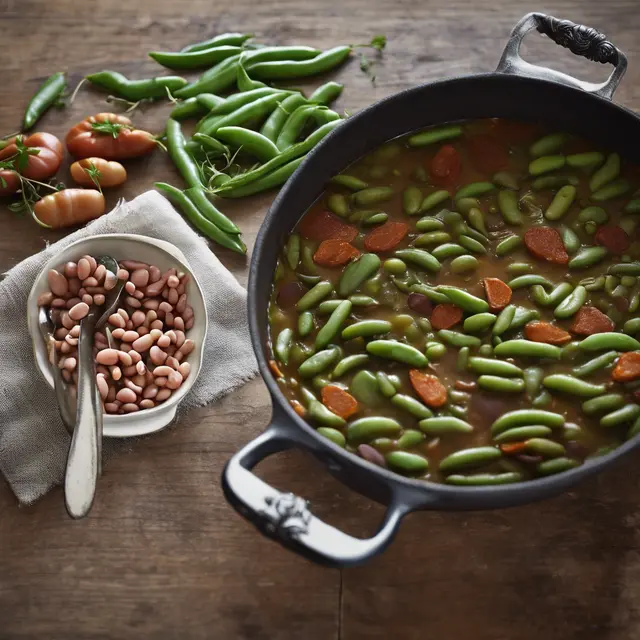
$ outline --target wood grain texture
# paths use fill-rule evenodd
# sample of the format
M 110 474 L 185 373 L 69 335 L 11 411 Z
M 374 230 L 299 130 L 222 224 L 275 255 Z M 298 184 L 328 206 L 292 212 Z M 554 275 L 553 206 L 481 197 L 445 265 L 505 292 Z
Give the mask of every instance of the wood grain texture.
M 366 566 L 341 572 L 315 567 L 260 536 L 228 507 L 219 489 L 219 475 L 227 458 L 268 424 L 271 409 L 263 383 L 256 380 L 213 406 L 193 412 L 169 431 L 131 443 L 129 452 L 107 462 L 94 509 L 87 521 L 71 522 L 66 516 L 59 488 L 33 507 L 19 510 L 7 486 L 0 486 L 0 639 L 38 638 L 73 640 L 116 638 L 255 640 L 417 638 L 517 640 L 632 640 L 640 637 L 640 552 L 637 455 L 570 493 L 550 501 L 499 512 L 464 514 L 421 513 L 408 516 L 392 548 Z M 376 66 L 377 83 L 374 88 L 354 60 L 333 76 L 348 85 L 337 106 L 353 112 L 385 96 L 424 81 L 494 69 L 513 23 L 533 8 L 601 28 L 629 56 L 629 70 L 615 98 L 629 108 L 640 109 L 640 15 L 637 0 L 550 0 L 537 7 L 524 0 L 402 0 L 392 3 L 375 0 L 188 0 L 103 0 L 97 4 L 72 0 L 0 0 L 4 55 L 0 129 L 3 135 L 17 129 L 26 100 L 53 70 L 67 69 L 73 86 L 87 73 L 107 66 L 139 78 L 158 72 L 145 53 L 158 48 L 174 49 L 225 30 L 252 30 L 264 41 L 325 47 L 338 43 L 367 41 L 377 32 L 389 36 L 388 50 Z M 276 456 L 261 465 L 259 473 L 278 488 L 292 490 L 310 499 L 319 516 L 357 536 L 372 533 L 383 509 L 347 492 L 304 455 L 294 452 Z M 5 270 L 56 237 L 0 207 L 0 268 Z M 593 80 L 605 77 L 606 68 L 573 57 L 541 37 L 531 36 L 522 52 L 529 59 Z M 49 113 L 41 126 L 59 135 L 88 114 L 104 110 L 101 94 L 84 88 L 70 108 Z M 180 184 L 164 155 L 159 154 L 130 168 L 131 179 L 119 194 L 131 199 L 158 179 Z M 225 207 L 252 244 L 272 193 Z M 139 125 L 159 131 L 169 107 L 159 107 L 135 116 Z M 225 251 L 216 252 L 242 283 L 246 281 L 246 261 Z

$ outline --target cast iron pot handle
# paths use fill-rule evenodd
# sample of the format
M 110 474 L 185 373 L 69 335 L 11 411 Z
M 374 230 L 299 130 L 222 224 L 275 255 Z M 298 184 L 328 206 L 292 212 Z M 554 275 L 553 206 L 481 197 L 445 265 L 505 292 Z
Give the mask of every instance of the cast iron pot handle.
M 307 501 L 291 493 L 282 493 L 251 473 L 251 469 L 265 457 L 294 446 L 305 446 L 303 442 L 297 439 L 293 441 L 289 432 L 285 433 L 273 422 L 260 436 L 249 443 L 229 460 L 222 473 L 222 485 L 225 496 L 233 507 L 256 526 L 262 533 L 307 558 L 327 566 L 342 567 L 358 564 L 379 553 L 391 542 L 402 518 L 411 508 L 392 499 L 383 521 L 375 535 L 368 539 L 355 538 L 327 524 L 312 514 Z
M 579 88 L 607 99 L 611 99 L 626 70 L 627 60 L 625 54 L 607 40 L 605 35 L 593 28 L 576 24 L 567 20 L 562 20 L 540 13 L 529 13 L 514 28 L 505 48 L 497 68 L 498 72 L 534 77 L 553 81 Z M 614 66 L 614 70 L 606 81 L 600 84 L 581 81 L 568 75 L 551 69 L 530 64 L 522 59 L 519 54 L 521 44 L 525 35 L 534 28 L 551 39 L 557 44 L 569 49 L 573 53 L 602 64 L 609 63 Z

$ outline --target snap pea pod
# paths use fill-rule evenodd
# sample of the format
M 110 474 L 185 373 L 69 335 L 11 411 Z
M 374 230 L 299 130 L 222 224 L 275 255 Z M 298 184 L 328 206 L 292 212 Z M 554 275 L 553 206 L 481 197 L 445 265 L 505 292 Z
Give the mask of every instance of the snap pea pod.
M 635 261 L 633 262 L 615 264 L 609 267 L 607 271 L 610 274 L 620 276 L 627 275 L 640 276 L 640 261 Z
M 341 276 L 337 289 L 338 295 L 344 296 L 353 293 L 365 280 L 373 275 L 380 268 L 380 259 L 376 254 L 370 253 L 364 253 L 359 258 L 348 265 Z
M 582 407 L 583 412 L 588 415 L 593 415 L 599 413 L 610 412 L 618 409 L 624 406 L 626 401 L 623 395 L 615 393 L 602 395 L 583 402 Z
M 497 318 L 492 330 L 493 335 L 498 336 L 500 335 L 509 329 L 514 319 L 516 311 L 515 305 L 509 304 L 501 311 Z
M 468 336 L 462 333 L 450 330 L 446 330 L 442 329 L 437 332 L 438 337 L 449 345 L 460 348 L 467 347 L 477 347 L 481 345 L 481 340 L 474 336 Z
M 227 155 L 229 154 L 229 149 L 223 144 L 210 136 L 196 132 L 192 137 L 192 141 L 198 144 L 209 154 L 214 154 L 218 156 Z
M 454 200 L 457 211 L 467 216 L 472 209 L 480 207 L 480 203 L 478 199 L 474 197 L 461 197 Z M 462 220 L 461 216 L 459 219 Z
M 590 335 L 579 343 L 580 349 L 584 351 L 613 350 L 623 352 L 640 350 L 640 342 L 628 335 L 623 333 L 609 332 Z
M 333 193 L 328 196 L 327 201 L 327 205 L 330 211 L 342 217 L 348 216 L 349 212 L 349 205 L 347 200 L 343 194 L 337 193 Z
M 461 347 L 460 347 L 458 355 L 456 362 L 456 369 L 461 372 L 466 371 L 468 367 L 468 363 L 470 355 L 470 346 L 466 345 Z M 457 339 L 457 336 L 453 336 L 453 339 Z M 451 335 L 449 338 L 452 339 Z
M 341 299 L 329 299 L 319 303 L 316 309 L 317 313 L 321 315 L 325 315 L 330 314 L 336 309 L 343 300 Z M 314 284 L 317 284 L 321 281 L 319 281 Z
M 602 202 L 622 196 L 631 189 L 630 183 L 624 179 L 619 179 L 609 183 L 591 194 L 591 199 L 597 202 Z
M 532 189 L 535 191 L 550 189 L 557 189 L 566 185 L 578 186 L 580 182 L 576 176 L 543 175 L 534 180 L 531 184 Z
M 396 390 L 394 386 L 389 379 L 386 373 L 382 371 L 378 371 L 376 374 L 376 377 L 378 384 L 379 389 L 385 397 L 390 398 L 396 394 Z
M 438 190 L 429 194 L 423 198 L 419 207 L 419 212 L 423 213 L 432 209 L 450 198 L 450 193 L 446 190 Z
M 579 237 L 573 230 L 568 227 L 563 225 L 558 228 L 558 230 L 561 236 L 563 243 L 568 254 L 575 254 L 579 250 L 581 246 L 581 242 Z
M 567 156 L 567 165 L 573 168 L 589 169 L 593 169 L 601 164 L 604 160 L 604 155 L 599 152 L 582 152 L 584 153 L 571 154 Z
M 393 437 L 402 431 L 402 427 L 399 422 L 393 419 L 385 417 L 365 417 L 354 421 L 347 426 L 347 440 L 352 443 L 368 442 L 376 438 L 383 437 Z
M 407 143 L 410 147 L 422 147 L 458 137 L 462 134 L 462 127 L 458 125 L 450 125 L 434 129 L 430 129 L 413 135 L 408 138 Z
M 467 468 L 481 466 L 494 462 L 502 457 L 502 453 L 498 448 L 486 446 L 466 449 L 454 452 L 441 460 L 439 467 L 442 472 L 449 473 Z
M 275 343 L 274 350 L 276 356 L 283 364 L 287 365 L 289 360 L 289 354 L 292 342 L 293 332 L 291 328 L 285 328 L 279 333 Z
M 191 158 L 185 148 L 186 142 L 179 122 L 170 118 L 168 118 L 166 125 L 167 149 L 171 159 L 185 181 L 190 187 L 201 188 L 202 184 L 201 176 L 197 166 Z
M 352 52 L 352 46 L 338 46 L 320 53 L 311 59 L 305 60 L 289 60 L 255 63 L 250 66 L 251 75 L 262 80 L 274 80 L 306 77 L 326 72 L 342 64 Z
M 512 290 L 529 287 L 534 285 L 538 285 L 550 287 L 553 287 L 553 283 L 544 277 L 536 274 L 527 274 L 516 277 L 507 283 Z
M 266 87 L 265 83 L 251 79 L 244 65 L 244 56 L 242 56 L 238 62 L 237 71 L 237 78 L 236 82 L 238 91 L 245 92 L 259 88 Z
M 521 213 L 518 206 L 518 196 L 514 191 L 508 190 L 500 190 L 498 194 L 498 205 L 503 218 L 506 223 L 513 225 L 521 225 L 523 220 Z
M 329 183 L 345 187 L 352 191 L 360 191 L 367 188 L 369 186 L 368 183 L 354 176 L 342 174 L 332 177 Z M 285 106 L 283 102 L 281 106 Z
M 344 85 L 333 81 L 329 81 L 315 89 L 313 93 L 309 97 L 309 102 L 320 104 L 327 105 L 336 100 L 340 95 L 344 89 Z
M 309 102 L 299 93 L 293 93 L 280 102 L 268 117 L 260 129 L 260 133 L 271 141 L 275 143 L 287 120 L 295 110 Z
M 322 328 L 321 328 L 316 337 L 315 344 L 315 349 L 321 349 L 328 345 L 338 333 L 351 312 L 352 304 L 350 300 L 344 300 L 338 305 Z
M 390 467 L 404 473 L 415 474 L 422 473 L 428 470 L 429 464 L 428 460 L 420 454 L 403 451 L 393 451 L 385 454 L 385 460 Z
M 474 256 L 468 255 L 463 255 L 455 258 L 451 261 L 450 268 L 453 273 L 465 273 L 476 270 L 479 266 L 479 262 Z
M 408 395 L 397 393 L 391 399 L 392 404 L 406 411 L 415 417 L 421 419 L 429 418 L 433 415 L 430 409 L 416 399 Z
M 306 125 L 309 121 L 313 121 L 318 126 L 340 119 L 340 115 L 325 106 L 314 104 L 300 106 L 292 112 L 285 122 L 275 142 L 276 146 L 280 151 L 284 151 L 294 145 Z
M 313 315 L 310 311 L 305 311 L 299 315 L 298 320 L 297 327 L 299 335 L 303 337 L 307 336 L 313 329 Z
M 588 293 L 584 286 L 578 285 L 554 310 L 554 316 L 559 319 L 566 319 L 576 314 L 587 300 Z
M 591 221 L 595 222 L 597 224 L 604 224 L 608 221 L 609 217 L 606 211 L 602 207 L 596 206 L 590 206 L 581 210 L 578 216 L 577 221 L 581 223 L 585 223 Z
M 449 233 L 442 231 L 433 231 L 421 235 L 417 237 L 414 241 L 414 246 L 418 247 L 422 247 L 436 244 L 437 245 L 448 242 L 452 239 Z
M 623 332 L 627 334 L 634 334 L 640 332 L 640 318 L 632 318 L 625 322 L 623 328 Z
M 362 307 L 375 306 L 379 304 L 377 300 L 369 296 L 358 294 L 349 296 L 349 301 L 351 301 L 354 306 L 358 307 Z
M 430 361 L 432 360 L 436 360 L 442 357 L 446 354 L 447 350 L 446 346 L 440 343 L 434 342 L 430 343 L 427 343 L 425 354 Z
M 342 359 L 337 363 L 330 376 L 333 379 L 341 377 L 353 369 L 367 364 L 369 360 L 369 356 L 366 354 L 353 354 Z
M 565 166 L 566 160 L 565 156 L 561 155 L 548 155 L 534 159 L 529 165 L 529 172 L 531 176 L 536 176 L 560 169 Z
M 298 374 L 304 378 L 310 378 L 325 370 L 335 363 L 340 355 L 340 351 L 335 348 L 329 348 L 315 353 L 305 360 L 298 368 Z
M 576 377 L 566 374 L 553 374 L 543 378 L 543 385 L 549 389 L 583 397 L 592 397 L 603 394 L 606 389 L 605 384 L 593 384 Z
M 458 242 L 467 250 L 475 253 L 482 254 L 487 254 L 487 249 L 478 240 L 467 235 L 460 235 L 458 238 Z
M 493 422 L 491 432 L 494 436 L 509 429 L 522 426 L 537 425 L 542 425 L 552 428 L 561 428 L 564 424 L 564 417 L 556 413 L 538 409 L 521 409 L 505 413 Z
M 438 304 L 445 303 L 450 303 L 449 298 L 445 295 L 437 291 L 431 287 L 427 285 L 421 284 L 415 284 L 410 286 L 410 291 L 416 293 L 420 293 L 424 295 L 434 302 Z
M 303 295 L 296 304 L 296 309 L 299 311 L 305 311 L 315 306 L 328 295 L 333 291 L 333 286 L 331 282 L 326 280 L 318 283 Z
M 533 342 L 523 339 L 514 339 L 503 342 L 494 347 L 494 354 L 499 357 L 532 357 L 543 358 L 560 359 L 561 353 L 561 349 L 556 346 L 543 343 Z
M 206 40 L 188 45 L 181 49 L 181 52 L 186 53 L 207 49 L 214 46 L 219 46 L 228 45 L 239 46 L 243 44 L 248 40 L 253 37 L 253 34 L 247 34 L 236 32 L 231 32 L 218 35 Z
M 456 257 L 464 255 L 468 252 L 464 247 L 454 243 L 446 243 L 434 248 L 431 252 L 431 255 L 436 258 L 439 262 L 451 257 Z
M 280 151 L 273 142 L 256 131 L 236 126 L 227 126 L 218 128 L 215 135 L 223 141 L 244 152 L 253 156 L 262 162 L 266 162 L 272 159 L 278 155 Z
M 390 187 L 369 187 L 357 192 L 352 195 L 352 201 L 358 206 L 369 206 L 389 200 L 394 194 L 394 189 Z
M 426 356 L 413 346 L 400 342 L 389 340 L 375 340 L 367 343 L 366 349 L 369 354 L 379 357 L 404 363 L 416 368 L 426 367 L 428 363 Z
M 510 326 L 509 325 L 509 330 L 518 330 L 532 320 L 540 319 L 540 313 L 535 309 L 531 309 L 517 306 L 515 310 L 514 316 Z
M 532 438 L 543 438 L 551 434 L 552 431 L 549 427 L 541 425 L 530 425 L 528 426 L 516 427 L 503 432 L 497 435 L 493 438 L 496 443 L 514 442 L 523 441 Z
M 92 85 L 102 88 L 115 96 L 131 102 L 138 102 L 144 99 L 154 99 L 167 97 L 167 90 L 174 95 L 187 84 L 187 80 L 177 76 L 166 76 L 137 80 L 130 80 L 120 73 L 113 71 L 106 70 L 85 76 Z
M 536 468 L 541 475 L 550 475 L 570 470 L 580 465 L 579 461 L 566 457 L 559 457 L 548 460 L 546 460 L 538 464 Z
M 592 176 L 590 180 L 589 185 L 591 192 L 596 192 L 607 184 L 617 178 L 620 173 L 621 165 L 620 156 L 616 153 L 611 153 L 606 159 L 604 163 Z
M 502 187 L 516 191 L 518 190 L 519 186 L 517 179 L 510 173 L 506 171 L 500 171 L 493 175 L 492 182 L 495 184 Z
M 228 45 L 214 45 L 208 48 L 195 51 L 185 52 L 151 52 L 147 55 L 163 66 L 172 69 L 186 69 L 186 70 L 210 67 L 229 57 L 237 55 L 243 52 L 242 46 Z
M 420 210 L 423 199 L 422 192 L 416 185 L 410 185 L 403 191 L 403 209 L 405 214 L 410 215 L 416 215 Z
M 523 373 L 522 369 L 511 363 L 499 360 L 479 357 L 471 357 L 468 362 L 471 369 L 478 374 L 505 377 L 522 377 Z
M 557 220 L 564 216 L 572 205 L 577 193 L 576 187 L 571 185 L 565 185 L 559 189 L 550 205 L 545 212 L 545 217 L 549 220 Z
M 579 366 L 572 369 L 572 374 L 579 378 L 591 375 L 597 371 L 606 367 L 611 364 L 617 359 L 618 355 L 617 351 L 610 351 L 598 356 Z
M 346 443 L 346 439 L 344 435 L 338 430 L 334 428 L 328 427 L 319 427 L 317 430 L 318 433 L 331 441 L 338 446 L 344 448 Z
M 533 437 L 525 441 L 525 451 L 533 455 L 538 455 L 549 458 L 555 458 L 566 455 L 565 447 L 561 444 L 545 438 L 537 437 Z
M 640 213 L 640 198 L 635 197 L 627 203 L 624 208 L 624 212 L 632 214 L 636 214 Z M 637 192 L 634 196 L 638 196 Z
M 524 275 L 533 271 L 533 267 L 531 264 L 524 262 L 514 262 L 506 265 L 506 271 L 511 275 L 515 276 Z
M 397 441 L 397 446 L 401 449 L 407 449 L 412 448 L 424 441 L 425 435 L 419 431 L 413 430 L 406 430 L 403 434 Z
M 544 136 L 532 144 L 529 150 L 530 155 L 535 158 L 552 154 L 560 150 L 564 145 L 568 137 L 565 133 L 552 133 Z
M 555 286 L 548 294 L 541 285 L 533 285 L 530 290 L 531 297 L 536 304 L 543 306 L 557 306 L 573 292 L 574 286 L 567 282 L 563 282 Z
M 180 121 L 189 118 L 198 117 L 207 111 L 205 107 L 198 101 L 197 97 L 193 97 L 180 102 L 171 110 L 169 118 Z
M 478 385 L 482 388 L 491 391 L 503 393 L 519 393 L 525 390 L 525 386 L 523 379 L 510 378 L 506 378 L 494 375 L 481 375 L 478 379 Z
M 476 474 L 466 475 L 454 474 L 450 475 L 445 478 L 445 483 L 460 486 L 490 486 L 510 484 L 524 480 L 524 475 L 520 472 L 512 471 L 514 472 L 506 472 L 498 474 Z
M 409 263 L 414 264 L 428 271 L 437 272 L 441 266 L 440 262 L 430 253 L 421 249 L 403 249 L 395 252 L 395 257 L 399 258 Z
M 600 426 L 607 428 L 615 427 L 636 420 L 640 415 L 640 406 L 636 404 L 626 404 L 626 405 L 604 416 L 600 420 Z
M 506 255 L 522 245 L 522 238 L 515 235 L 511 235 L 501 241 L 496 247 L 495 251 L 497 256 L 501 257 Z
M 487 312 L 489 308 L 488 303 L 484 300 L 473 295 L 464 290 L 451 286 L 441 285 L 437 287 L 438 292 L 443 293 L 454 304 L 471 313 L 480 313 Z
M 581 249 L 568 263 L 570 269 L 587 268 L 599 262 L 606 256 L 608 252 L 606 248 L 601 246 L 589 246 Z
M 473 432 L 473 427 L 467 422 L 458 418 L 450 416 L 438 416 L 426 418 L 420 421 L 419 426 L 421 430 L 428 435 L 435 436 L 440 436 L 450 434 L 464 434 Z
M 22 127 L 22 131 L 26 131 L 32 128 L 36 123 L 46 112 L 51 107 L 62 97 L 66 87 L 66 77 L 64 72 L 56 72 L 47 78 L 39 87 L 28 103 L 23 119 Z
M 463 326 L 464 331 L 472 333 L 484 331 L 493 325 L 496 320 L 496 316 L 491 313 L 485 312 L 472 315 L 465 319 Z
M 496 189 L 495 185 L 490 182 L 474 182 L 463 187 L 456 192 L 454 199 L 457 201 L 463 198 L 473 198 L 490 192 Z

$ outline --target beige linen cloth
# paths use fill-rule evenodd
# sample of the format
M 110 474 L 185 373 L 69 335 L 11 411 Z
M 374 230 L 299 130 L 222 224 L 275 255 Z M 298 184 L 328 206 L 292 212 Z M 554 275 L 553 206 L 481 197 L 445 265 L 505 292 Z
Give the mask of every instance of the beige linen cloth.
M 31 341 L 27 326 L 26 303 L 32 284 L 45 262 L 64 247 L 79 239 L 105 233 L 130 233 L 144 235 L 171 242 L 184 253 L 204 292 L 209 321 L 208 332 L 202 367 L 197 381 L 181 404 L 178 415 L 189 409 L 211 403 L 256 375 L 256 364 L 250 341 L 246 309 L 246 292 L 212 252 L 207 245 L 160 194 L 150 191 L 129 202 L 119 205 L 113 211 L 22 262 L 9 271 L 0 285 L 0 441 L 0 470 L 22 505 L 33 503 L 63 478 L 70 438 L 58 414 L 54 392 L 41 376 L 34 363 Z M 106 440 L 105 453 L 118 445 Z

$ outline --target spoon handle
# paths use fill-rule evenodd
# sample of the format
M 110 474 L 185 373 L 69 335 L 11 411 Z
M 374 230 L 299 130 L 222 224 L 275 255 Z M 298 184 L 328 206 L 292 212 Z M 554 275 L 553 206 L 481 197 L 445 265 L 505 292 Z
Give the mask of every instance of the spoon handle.
M 87 515 L 91 508 L 95 495 L 97 479 L 100 472 L 100 465 L 103 423 L 102 407 L 95 376 L 95 366 L 93 358 L 93 345 L 94 323 L 88 318 L 81 323 L 78 350 L 78 373 L 76 423 L 68 456 L 65 480 L 65 502 L 68 513 L 73 518 L 81 518 Z

